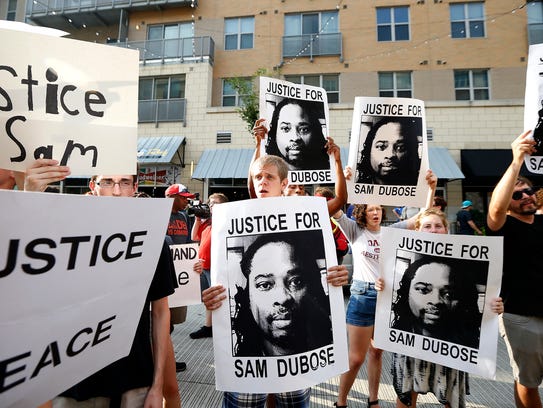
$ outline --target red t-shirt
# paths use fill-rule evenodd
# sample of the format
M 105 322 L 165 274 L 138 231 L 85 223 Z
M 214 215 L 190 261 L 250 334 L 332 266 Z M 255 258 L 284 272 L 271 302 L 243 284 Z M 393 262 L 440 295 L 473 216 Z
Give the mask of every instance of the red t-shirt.
M 200 244 L 198 254 L 199 259 L 201 260 L 203 269 L 210 270 L 211 262 L 211 222 L 206 220 L 200 227 L 198 232 L 200 237 Z

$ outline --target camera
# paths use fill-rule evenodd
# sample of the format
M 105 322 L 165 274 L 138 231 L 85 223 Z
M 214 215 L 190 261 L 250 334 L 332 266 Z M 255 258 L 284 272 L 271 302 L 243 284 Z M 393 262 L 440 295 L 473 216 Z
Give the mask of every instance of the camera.
M 211 217 L 211 213 L 209 205 L 202 203 L 198 200 L 199 196 L 199 194 L 194 194 L 196 195 L 196 199 L 192 200 L 190 204 L 187 209 L 187 214 L 189 215 L 193 215 L 202 218 L 209 218 Z

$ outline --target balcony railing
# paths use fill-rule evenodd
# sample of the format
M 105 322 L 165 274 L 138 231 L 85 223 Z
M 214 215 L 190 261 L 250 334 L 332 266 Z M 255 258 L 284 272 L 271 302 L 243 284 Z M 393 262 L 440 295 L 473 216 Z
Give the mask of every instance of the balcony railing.
M 88 11 L 128 8 L 145 8 L 161 6 L 197 6 L 197 1 L 187 0 L 34 0 L 36 1 L 29 0 L 27 3 L 27 16 L 54 14 L 63 14 L 78 13 Z
M 283 57 L 291 58 L 292 57 L 308 57 L 312 60 L 316 56 L 320 56 L 339 55 L 341 61 L 343 60 L 342 51 L 342 38 L 341 33 L 323 33 L 319 34 L 311 34 L 296 36 L 283 36 Z
M 138 106 L 138 122 L 141 123 L 178 122 L 185 122 L 186 116 L 186 99 L 182 98 L 177 99 L 144 100 L 140 100 Z
M 214 57 L 214 40 L 210 37 L 191 37 L 187 38 L 136 41 L 113 43 L 111 45 L 139 50 L 140 54 L 140 60 L 144 63 L 155 60 L 159 60 L 163 62 L 166 60 L 175 60 L 175 62 L 183 61 L 208 60 L 212 65 Z

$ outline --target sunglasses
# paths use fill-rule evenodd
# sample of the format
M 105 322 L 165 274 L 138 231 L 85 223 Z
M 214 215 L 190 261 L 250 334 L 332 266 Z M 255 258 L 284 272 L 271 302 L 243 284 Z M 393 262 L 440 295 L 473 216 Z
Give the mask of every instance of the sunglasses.
M 513 200 L 520 200 L 523 196 L 523 194 L 525 194 L 529 196 L 531 196 L 535 194 L 535 190 L 534 189 L 530 187 L 531 188 L 526 188 L 522 190 L 520 190 L 513 192 L 512 197 Z

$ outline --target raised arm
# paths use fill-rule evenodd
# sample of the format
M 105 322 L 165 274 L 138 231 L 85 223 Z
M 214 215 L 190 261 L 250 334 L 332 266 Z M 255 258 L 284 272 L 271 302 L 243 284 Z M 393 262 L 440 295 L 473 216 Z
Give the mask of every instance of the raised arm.
M 335 197 L 327 202 L 328 210 L 331 217 L 346 204 L 347 200 L 347 190 L 345 178 L 343 171 L 341 160 L 340 149 L 334 142 L 332 138 L 328 137 L 328 140 L 326 144 L 327 151 L 329 155 L 334 155 L 335 161 L 336 180 L 335 187 Z
M 70 169 L 66 166 L 59 166 L 57 160 L 49 159 L 37 159 L 30 167 L 26 169 L 26 173 L 24 177 L 24 191 L 44 191 L 50 183 L 52 183 L 63 180 L 70 175 Z
M 500 229 L 506 221 L 506 217 L 514 187 L 526 154 L 532 154 L 535 150 L 535 141 L 530 136 L 531 131 L 526 131 L 517 137 L 511 144 L 513 156 L 512 162 L 498 183 L 492 194 L 489 206 L 487 218 L 487 224 L 491 230 L 496 231 Z
M 437 176 L 429 169 L 426 174 L 426 180 L 429 187 L 429 190 L 426 203 L 426 207 L 421 209 L 421 211 L 410 218 L 406 220 L 407 225 L 407 229 L 414 230 L 415 228 L 415 223 L 417 218 L 421 212 L 428 208 L 432 207 L 438 180 Z
M 268 131 L 264 124 L 266 119 L 261 118 L 256 121 L 252 132 L 255 138 L 255 150 L 252 157 L 250 167 L 252 166 L 252 163 L 260 157 L 261 144 L 266 135 Z M 255 198 L 257 197 L 250 172 L 247 179 L 247 184 L 250 198 Z

